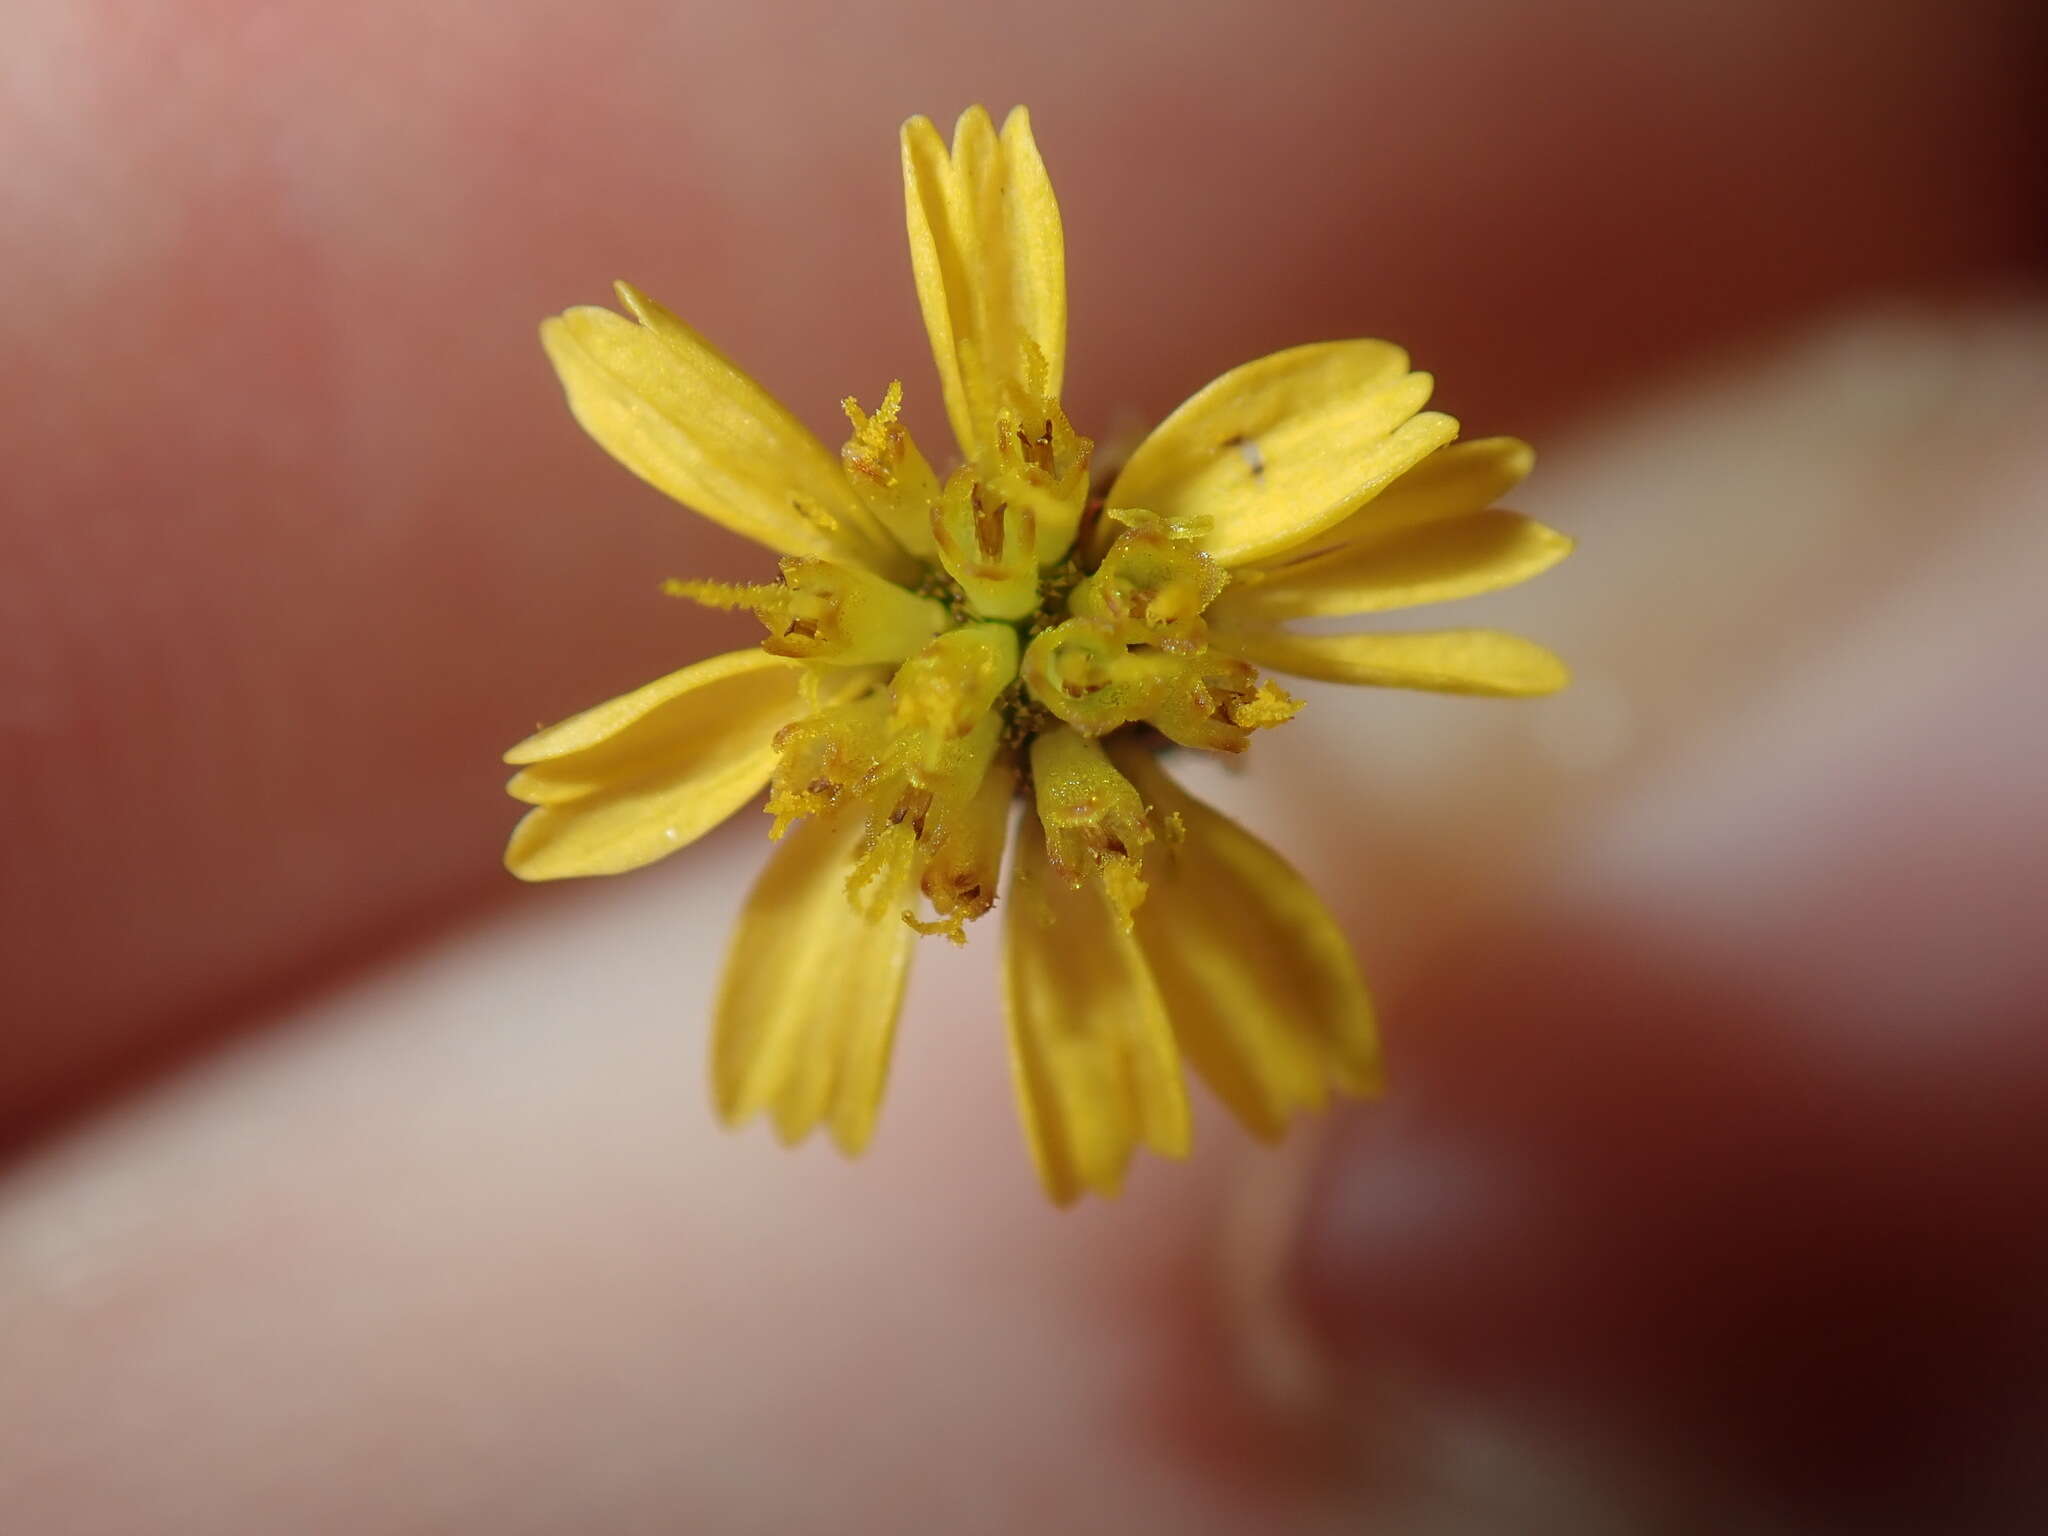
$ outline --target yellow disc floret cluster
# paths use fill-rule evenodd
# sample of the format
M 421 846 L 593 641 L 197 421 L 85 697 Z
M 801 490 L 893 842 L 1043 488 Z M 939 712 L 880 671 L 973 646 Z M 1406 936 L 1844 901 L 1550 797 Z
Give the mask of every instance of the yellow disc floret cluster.
M 1015 389 L 994 421 L 993 452 L 939 482 L 902 422 L 900 382 L 871 416 L 845 402 L 854 429 L 841 460 L 864 508 L 914 562 L 901 584 L 864 566 L 812 556 L 785 556 L 777 583 L 755 586 L 677 580 L 668 589 L 704 604 L 752 610 L 769 630 L 765 652 L 836 669 L 818 711 L 781 729 L 768 806 L 778 836 L 800 819 L 853 812 L 865 826 L 846 885 L 855 905 L 877 918 L 908 888 L 921 891 L 935 919 L 902 912 L 913 927 L 964 941 L 964 926 L 994 906 L 1012 802 L 1020 789 L 1031 789 L 1054 873 L 1071 883 L 1100 880 L 1123 927 L 1145 892 L 1139 861 L 1152 835 L 1136 792 L 1111 763 L 1101 739 L 1127 727 L 1208 751 L 1241 752 L 1253 730 L 1289 719 L 1299 704 L 1242 659 L 1214 646 L 1203 614 L 1226 586 L 1227 575 L 1201 547 L 1201 532 L 1143 510 L 1089 503 L 1092 442 L 1074 432 L 1056 397 Z

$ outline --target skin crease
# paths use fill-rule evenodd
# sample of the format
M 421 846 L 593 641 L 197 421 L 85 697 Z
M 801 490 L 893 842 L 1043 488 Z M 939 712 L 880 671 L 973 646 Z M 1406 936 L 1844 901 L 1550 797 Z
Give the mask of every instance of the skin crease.
M 604 463 L 568 422 L 531 338 L 534 320 L 627 274 L 684 311 L 828 432 L 831 401 L 900 376 L 936 421 L 904 264 L 889 133 L 906 110 L 1031 102 L 1070 228 L 1076 420 L 1149 419 L 1225 365 L 1312 335 L 1382 331 L 1408 343 L 1473 430 L 1539 432 L 1702 354 L 1880 291 L 1957 292 L 2013 267 L 2028 227 L 2019 12 L 1935 8 L 1739 7 L 1647 20 L 1622 13 L 1303 14 L 1289 72 L 1245 79 L 1250 10 L 1088 13 L 1085 47 L 1054 12 L 989 43 L 937 8 L 849 22 L 836 13 L 440 6 L 423 19 L 215 4 L 156 16 L 50 2 L 8 12 L 6 344 L 0 524 L 0 770 L 15 815 L 0 903 L 12 998 L 0 1112 L 21 1147 L 89 1093 L 184 1057 L 164 1086 L 21 1164 L 0 1203 L 0 1465 L 33 1531 L 837 1529 L 1267 1530 L 1328 1528 L 1368 1498 L 1412 1511 L 1470 1495 L 1445 1447 L 1482 1424 L 1541 1464 L 1518 1496 L 1621 1511 L 1622 1530 L 1752 1507 L 1813 1523 L 1922 1504 L 1992 1525 L 2035 1496 L 2010 1441 L 2039 1412 L 2039 1261 L 2013 1235 L 2037 1194 L 2041 973 L 2026 966 L 2024 851 L 2044 827 L 2028 698 L 2041 636 L 2018 573 L 2039 565 L 2039 334 L 2009 320 L 1912 332 L 1737 373 L 1581 444 L 1522 501 L 1587 541 L 1572 567 L 1478 617 L 1554 642 L 1595 686 L 1540 726 L 1517 705 L 1355 698 L 1288 729 L 1224 797 L 1332 889 L 1386 1005 L 1397 1088 L 1307 1187 L 1209 1121 L 1189 1169 L 1148 1169 L 1125 1202 L 1061 1217 L 1042 1209 L 1016 1143 L 980 961 L 926 950 L 881 1140 L 859 1167 L 716 1133 L 699 1107 L 702 1002 L 757 829 L 724 832 L 675 867 L 592 893 L 527 893 L 507 925 L 441 938 L 433 925 L 505 894 L 497 751 L 523 731 L 734 637 L 652 595 L 661 575 L 759 566 Z M 1945 406 L 1858 404 L 1859 380 L 1988 376 Z M 1371 756 L 1371 806 L 1316 772 L 1316 741 Z M 292 1026 L 211 1068 L 191 1045 L 255 1024 Z M 1245 1215 L 1302 1196 L 1291 1239 Z M 1306 1339 L 1268 1316 L 1282 1291 L 1308 1320 Z M 1907 980 L 1872 992 L 1872 953 Z

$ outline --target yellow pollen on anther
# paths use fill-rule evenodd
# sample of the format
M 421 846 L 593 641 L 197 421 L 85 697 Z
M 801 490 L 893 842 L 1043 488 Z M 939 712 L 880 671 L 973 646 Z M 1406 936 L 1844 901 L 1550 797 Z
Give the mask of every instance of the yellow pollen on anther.
M 672 578 L 663 590 L 709 607 L 753 611 L 770 633 L 762 647 L 775 655 L 853 666 L 901 661 L 951 623 L 943 604 L 910 592 L 868 570 L 818 558 L 790 556 L 781 560 L 779 582 L 757 586 Z

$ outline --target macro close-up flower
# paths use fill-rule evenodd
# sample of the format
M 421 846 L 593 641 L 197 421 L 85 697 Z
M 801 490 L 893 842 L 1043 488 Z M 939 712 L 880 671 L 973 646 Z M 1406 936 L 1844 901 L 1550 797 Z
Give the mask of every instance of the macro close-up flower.
M 913 946 L 921 934 L 956 941 L 1003 899 L 1003 998 L 1015 1090 L 1035 1165 L 1055 1201 L 1117 1190 L 1136 1147 L 1183 1156 L 1191 1138 L 1184 1061 L 1255 1135 L 1277 1138 L 1297 1112 L 1380 1085 L 1374 1013 L 1344 932 L 1281 855 L 1182 788 L 1164 765 L 1176 749 L 1235 756 L 1302 707 L 1268 672 L 1331 682 L 1495 696 L 1542 695 L 1564 685 L 1565 667 L 1539 644 L 1484 628 L 1370 632 L 1322 625 L 1490 592 L 1544 572 L 1572 547 L 1559 532 L 1495 504 L 1528 474 L 1531 450 L 1511 437 L 1458 441 L 1454 418 L 1426 408 L 1434 382 L 1390 342 L 1352 339 L 1291 347 L 1231 370 L 1193 395 L 1114 464 L 1062 409 L 1067 303 L 1061 215 L 1023 108 L 998 128 L 979 106 L 961 116 L 950 149 L 924 117 L 906 123 L 900 140 L 912 266 L 958 460 L 925 454 L 904 424 L 904 386 L 892 382 L 871 409 L 846 399 L 850 435 L 836 456 L 765 390 L 669 310 L 622 282 L 624 314 L 586 306 L 547 321 L 541 335 L 577 420 L 615 459 L 675 500 L 782 557 L 773 583 L 670 579 L 673 596 L 755 615 L 768 632 L 759 646 L 702 660 L 533 735 L 507 753 L 511 794 L 531 807 L 512 836 L 506 864 L 527 880 L 624 873 L 684 848 L 766 791 L 776 848 L 742 912 L 717 1000 L 710 1077 L 719 1114 L 737 1124 L 765 1112 L 791 1143 L 822 1126 L 851 1154 L 873 1135 Z M 1341 761 L 1328 772 L 1365 781 L 1369 767 Z
M 2041 943 L 2048 627 L 2048 269 L 2042 262 L 2041 4 L 1848 0 L 1570 6 L 1052 0 L 1019 13 L 937 1 L 439 0 L 405 6 L 16 0 L 0 9 L 7 405 L 0 412 L 0 756 L 9 838 L 0 869 L 0 1536 L 1333 1536 L 2037 1536 L 2048 1531 L 2048 947 Z

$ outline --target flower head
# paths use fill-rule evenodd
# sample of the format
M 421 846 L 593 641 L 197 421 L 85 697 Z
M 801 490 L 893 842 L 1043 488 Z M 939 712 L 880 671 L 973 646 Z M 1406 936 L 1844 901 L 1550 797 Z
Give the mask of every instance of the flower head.
M 685 846 L 765 790 L 778 845 L 743 912 L 717 1003 L 711 1076 L 720 1113 L 737 1124 L 765 1110 L 790 1142 L 823 1125 L 852 1153 L 873 1133 L 912 946 L 921 933 L 956 940 L 995 906 L 1009 854 L 1004 991 L 1017 1096 L 1038 1170 L 1055 1200 L 1117 1189 L 1137 1145 L 1179 1156 L 1189 1145 L 1184 1059 L 1254 1133 L 1278 1137 L 1296 1111 L 1378 1086 L 1375 1023 L 1346 940 L 1304 880 L 1252 834 L 1189 796 L 1162 768 L 1164 748 L 1238 753 L 1301 706 L 1260 669 L 1334 681 L 1507 696 L 1561 687 L 1564 667 L 1539 645 L 1494 631 L 1299 633 L 1289 621 L 1380 612 L 1485 592 L 1538 574 L 1569 552 L 1564 536 L 1493 504 L 1528 472 L 1530 451 L 1512 438 L 1455 443 L 1456 422 L 1425 407 L 1433 382 L 1391 344 L 1363 339 L 1295 347 L 1227 372 L 1169 415 L 1107 483 L 1061 405 L 1067 311 L 1060 213 L 1023 109 L 1000 129 L 977 107 L 961 117 L 950 149 L 922 117 L 904 126 L 902 156 L 913 270 L 959 460 L 941 471 L 911 438 L 895 382 L 871 411 L 845 400 L 851 435 L 836 456 L 748 376 L 667 310 L 621 283 L 625 314 L 580 307 L 545 323 L 541 336 L 579 423 L 620 462 L 669 495 L 783 556 L 773 582 L 670 581 L 675 596 L 756 614 L 767 632 L 759 647 L 704 660 L 532 736 L 510 751 L 512 794 L 530 805 L 506 852 L 510 869 L 531 880 L 629 871 Z

